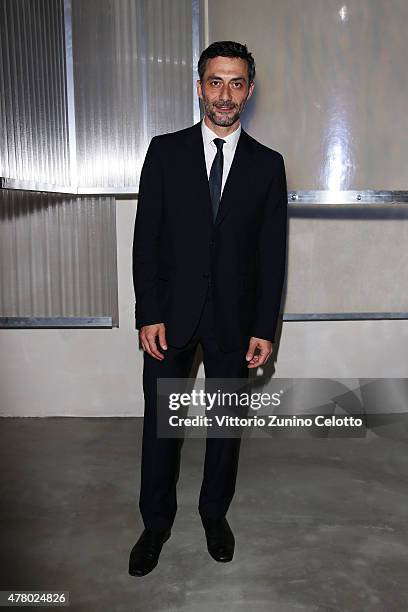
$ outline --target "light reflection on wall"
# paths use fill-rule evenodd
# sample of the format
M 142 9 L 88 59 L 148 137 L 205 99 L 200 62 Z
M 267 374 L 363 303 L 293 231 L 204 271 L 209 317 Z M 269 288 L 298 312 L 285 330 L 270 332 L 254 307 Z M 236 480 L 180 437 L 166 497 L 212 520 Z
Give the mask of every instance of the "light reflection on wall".
M 352 136 L 351 119 L 348 110 L 353 94 L 351 90 L 346 94 L 348 82 L 343 80 L 342 91 L 335 85 L 329 97 L 329 112 L 327 120 L 326 132 L 323 142 L 323 157 L 321 169 L 320 182 L 323 188 L 333 192 L 331 200 L 336 201 L 336 193 L 350 188 L 354 174 L 353 170 L 351 140 Z M 343 5 L 337 13 L 340 22 L 347 22 L 349 18 L 349 11 L 347 6 Z
M 340 9 L 338 13 L 341 21 L 347 21 L 349 16 L 349 10 L 347 6 L 345 5 L 343 5 Z
M 346 104 L 341 104 L 341 98 L 337 92 L 331 99 L 333 100 L 333 105 L 327 126 L 327 132 L 324 139 L 323 150 L 323 157 L 321 169 L 321 182 L 323 189 L 327 189 L 334 192 L 351 188 L 352 181 L 354 176 L 354 165 L 352 155 L 352 148 L 351 144 L 352 134 Z

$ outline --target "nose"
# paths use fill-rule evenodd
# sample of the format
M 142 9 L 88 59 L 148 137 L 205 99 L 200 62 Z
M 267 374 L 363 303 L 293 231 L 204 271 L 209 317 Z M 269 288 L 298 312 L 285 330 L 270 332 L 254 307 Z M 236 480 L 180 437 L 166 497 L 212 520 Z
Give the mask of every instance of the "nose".
M 224 83 L 222 87 L 222 89 L 220 93 L 220 99 L 224 101 L 229 100 L 231 100 L 231 92 L 228 84 Z

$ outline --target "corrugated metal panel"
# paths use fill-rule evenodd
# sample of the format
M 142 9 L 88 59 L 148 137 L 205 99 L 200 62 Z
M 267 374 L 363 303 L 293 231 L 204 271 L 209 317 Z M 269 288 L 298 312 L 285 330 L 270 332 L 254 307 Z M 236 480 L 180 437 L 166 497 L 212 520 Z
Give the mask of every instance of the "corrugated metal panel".
M 0 4 L 0 122 L 1 137 L 0 142 L 0 176 L 51 184 L 69 185 L 69 169 L 66 96 L 65 91 L 65 74 L 63 12 L 63 0 L 3 0 Z
M 7 184 L 24 189 L 57 189 L 67 192 L 96 192 L 108 188 L 110 193 L 128 191 L 137 192 L 140 171 L 148 144 L 153 135 L 183 128 L 197 120 L 198 109 L 192 85 L 193 75 L 193 53 L 196 60 L 199 44 L 199 0 L 193 0 L 67 0 L 3 0 L 0 4 L 0 129 L 3 136 L 0 140 L 0 175 L 15 180 Z
M 192 58 L 193 50 L 192 27 L 192 0 L 86 0 L 72 0 L 72 25 L 73 31 L 77 154 L 79 187 L 129 187 L 137 191 L 139 175 L 148 143 L 153 135 L 178 130 L 193 123 Z
M 111 197 L 70 197 L 49 194 L 7 190 L 1 190 L 0 198 L 0 317 L 103 317 L 112 316 L 112 324 L 118 327 L 118 313 L 115 202 Z

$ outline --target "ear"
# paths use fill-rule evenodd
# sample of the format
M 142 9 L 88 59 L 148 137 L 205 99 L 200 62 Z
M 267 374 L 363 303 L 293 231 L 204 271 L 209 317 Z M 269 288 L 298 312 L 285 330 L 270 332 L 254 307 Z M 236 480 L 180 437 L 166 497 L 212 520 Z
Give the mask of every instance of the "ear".
M 255 84 L 256 83 L 252 82 L 249 87 L 248 95 L 247 99 L 249 99 L 252 95 L 254 90 Z
M 200 99 L 202 99 L 202 94 L 201 81 L 199 80 L 197 80 L 197 94 Z

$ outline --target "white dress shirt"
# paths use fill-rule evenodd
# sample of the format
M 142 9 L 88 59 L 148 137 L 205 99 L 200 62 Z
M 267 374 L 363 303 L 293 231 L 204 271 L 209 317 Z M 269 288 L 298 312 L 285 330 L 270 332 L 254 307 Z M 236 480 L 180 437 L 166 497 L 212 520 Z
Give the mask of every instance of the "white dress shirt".
M 223 152 L 224 160 L 221 193 L 221 195 L 230 170 L 241 131 L 241 124 L 239 123 L 238 128 L 229 135 L 222 138 L 225 142 L 223 145 Z M 203 118 L 201 123 L 206 165 L 208 179 L 210 174 L 212 164 L 216 154 L 217 148 L 213 140 L 220 137 L 207 126 Z

